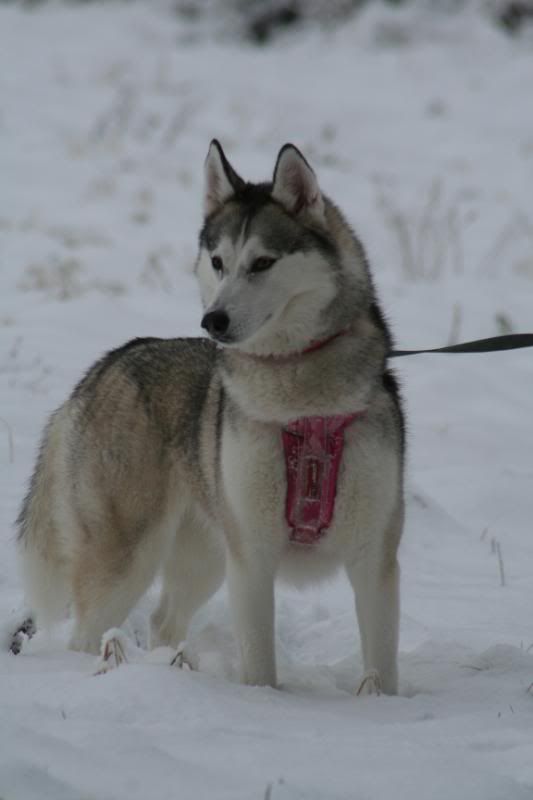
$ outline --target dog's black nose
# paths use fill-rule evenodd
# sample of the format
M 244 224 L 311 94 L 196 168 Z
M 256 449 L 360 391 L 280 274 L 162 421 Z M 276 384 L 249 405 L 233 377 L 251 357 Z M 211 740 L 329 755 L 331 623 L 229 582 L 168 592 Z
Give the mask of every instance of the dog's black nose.
M 224 335 L 227 331 L 230 321 L 228 314 L 222 310 L 216 310 L 206 313 L 202 320 L 202 327 L 207 330 L 209 334 L 216 338 Z

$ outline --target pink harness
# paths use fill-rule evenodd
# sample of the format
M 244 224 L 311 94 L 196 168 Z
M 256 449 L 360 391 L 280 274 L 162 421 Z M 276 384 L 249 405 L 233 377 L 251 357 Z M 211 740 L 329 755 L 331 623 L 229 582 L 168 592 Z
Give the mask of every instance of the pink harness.
M 283 430 L 282 435 L 286 466 L 287 486 L 285 517 L 290 527 L 290 542 L 303 545 L 313 545 L 325 535 L 333 517 L 337 485 L 337 479 L 344 443 L 344 429 L 359 417 L 364 416 L 365 410 L 350 414 L 321 417 L 304 417 L 289 422 Z M 281 356 L 251 356 L 263 361 L 284 362 L 315 352 L 350 331 L 349 326 L 325 339 L 312 342 L 309 346 L 300 352 Z
M 331 523 L 334 511 L 338 472 L 344 444 L 344 429 L 357 418 L 363 416 L 365 411 L 344 415 L 337 415 L 329 417 L 305 417 L 289 422 L 282 432 L 287 478 L 286 519 L 291 528 L 290 541 L 297 544 L 312 545 L 323 537 Z

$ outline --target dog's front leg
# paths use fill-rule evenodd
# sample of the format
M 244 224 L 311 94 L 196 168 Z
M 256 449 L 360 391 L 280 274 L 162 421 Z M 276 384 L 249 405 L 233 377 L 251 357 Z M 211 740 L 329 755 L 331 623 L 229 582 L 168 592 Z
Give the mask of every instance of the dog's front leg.
M 397 658 L 399 617 L 399 567 L 395 559 L 385 564 L 376 558 L 365 558 L 346 567 L 348 576 L 354 590 L 365 673 L 360 689 L 361 693 L 383 690 L 387 694 L 392 695 L 398 692 Z
M 274 641 L 274 588 L 275 570 L 270 568 L 260 556 L 253 559 L 237 558 L 228 553 L 227 566 L 227 582 L 236 635 L 239 643 L 241 658 L 241 682 L 252 685 L 276 686 L 276 671 Z

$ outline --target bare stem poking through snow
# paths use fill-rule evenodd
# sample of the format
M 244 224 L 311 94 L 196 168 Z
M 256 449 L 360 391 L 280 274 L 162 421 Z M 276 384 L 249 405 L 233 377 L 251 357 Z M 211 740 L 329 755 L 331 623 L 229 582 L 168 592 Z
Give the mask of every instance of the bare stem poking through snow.
M 14 463 L 14 447 L 13 436 L 11 427 L 8 422 L 4 419 L 0 417 L 0 421 L 5 427 L 7 436 L 8 448 L 8 453 L 9 463 L 12 464 Z

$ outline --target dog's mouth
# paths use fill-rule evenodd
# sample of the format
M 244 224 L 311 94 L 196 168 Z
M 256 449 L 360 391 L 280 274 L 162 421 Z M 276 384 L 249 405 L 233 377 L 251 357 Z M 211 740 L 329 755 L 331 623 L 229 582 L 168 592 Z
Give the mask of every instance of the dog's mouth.
M 217 325 L 216 318 L 214 325 L 209 313 L 205 315 L 202 321 L 202 326 L 206 331 L 210 339 L 217 343 L 229 348 L 238 348 L 239 346 L 252 341 L 254 338 L 273 317 L 273 313 L 268 313 L 265 317 L 262 322 L 253 332 L 249 333 L 244 332 L 240 326 L 236 326 L 232 327 L 228 317 L 228 324 Z
M 214 334 L 208 331 L 208 335 L 210 339 L 218 344 L 229 347 L 235 344 L 235 341 L 233 337 L 227 334 Z

